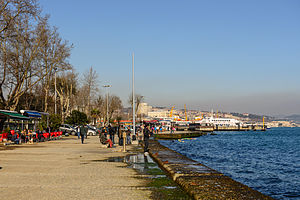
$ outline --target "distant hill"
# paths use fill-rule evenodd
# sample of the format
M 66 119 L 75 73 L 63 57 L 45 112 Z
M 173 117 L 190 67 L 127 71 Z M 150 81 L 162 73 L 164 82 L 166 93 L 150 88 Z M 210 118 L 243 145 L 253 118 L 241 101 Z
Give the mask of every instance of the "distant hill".
M 245 114 L 238 113 L 232 112 L 234 113 L 230 113 L 231 115 L 242 118 L 249 118 L 250 120 L 257 121 L 261 121 L 264 116 L 265 118 L 265 120 L 268 121 L 274 120 L 274 117 L 259 115 L 253 114 L 249 114 L 245 115 Z
M 286 119 L 291 120 L 296 122 L 300 122 L 300 114 L 293 114 L 295 115 L 290 115 L 285 117 Z

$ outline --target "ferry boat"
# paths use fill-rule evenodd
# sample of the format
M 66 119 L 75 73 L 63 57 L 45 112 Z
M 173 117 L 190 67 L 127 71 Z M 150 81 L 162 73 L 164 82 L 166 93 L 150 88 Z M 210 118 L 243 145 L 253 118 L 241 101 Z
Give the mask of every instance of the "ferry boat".
M 242 126 L 243 124 L 242 122 L 236 119 L 230 118 L 220 118 L 208 117 L 203 119 L 199 122 L 202 124 L 211 124 L 215 126 L 231 127 L 238 126 Z

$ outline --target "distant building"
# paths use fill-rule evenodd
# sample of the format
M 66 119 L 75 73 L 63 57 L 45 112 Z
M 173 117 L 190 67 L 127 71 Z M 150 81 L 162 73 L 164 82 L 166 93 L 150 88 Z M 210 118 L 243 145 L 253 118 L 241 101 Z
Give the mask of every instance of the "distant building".
M 169 117 L 170 113 L 168 110 L 161 110 L 159 111 L 154 111 L 148 112 L 148 116 L 152 118 L 165 118 Z
M 151 106 L 146 103 L 140 103 L 137 110 L 137 115 L 142 115 L 146 116 L 148 115 L 148 111 L 149 113 L 152 109 L 152 106 Z

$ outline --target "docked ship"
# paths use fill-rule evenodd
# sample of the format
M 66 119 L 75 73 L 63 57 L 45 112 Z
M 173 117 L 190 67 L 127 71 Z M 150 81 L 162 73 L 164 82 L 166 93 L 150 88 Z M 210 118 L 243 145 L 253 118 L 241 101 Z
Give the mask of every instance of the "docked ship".
M 230 118 L 222 118 L 206 117 L 208 118 L 203 118 L 200 122 L 200 124 L 210 124 L 215 126 L 230 127 L 242 126 L 243 124 L 244 123 L 236 119 Z

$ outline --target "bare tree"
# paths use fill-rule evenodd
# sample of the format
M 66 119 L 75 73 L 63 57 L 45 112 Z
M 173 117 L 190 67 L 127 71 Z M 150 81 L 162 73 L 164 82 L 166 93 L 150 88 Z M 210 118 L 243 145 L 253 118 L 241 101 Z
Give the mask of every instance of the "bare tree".
M 117 96 L 113 95 L 109 97 L 109 105 L 108 109 L 109 121 L 112 119 L 113 115 L 116 111 L 120 111 L 121 110 L 123 106 L 122 107 L 122 102 L 120 98 Z
M 84 90 L 85 88 L 86 93 L 87 97 L 86 95 L 87 100 L 85 106 L 85 112 L 90 118 L 91 105 L 91 101 L 94 96 L 95 98 L 96 93 L 99 91 L 98 84 L 99 80 L 98 79 L 98 75 L 96 71 L 91 67 L 90 67 L 89 71 L 88 71 L 83 74 L 83 80 L 82 78 L 83 86 Z
M 2 60 L 1 67 L 3 71 L 3 76 L 0 85 L 0 103 L 4 108 L 14 110 L 19 102 L 19 98 L 26 92 L 30 90 L 46 75 L 44 72 L 43 66 L 40 66 L 37 61 L 37 52 L 39 51 L 41 39 L 37 36 L 36 29 L 32 29 L 28 18 L 23 18 L 16 21 L 15 34 L 18 36 L 14 38 L 3 39 L 1 45 L 1 62 Z
M 60 112 L 62 119 L 63 123 L 64 121 L 64 120 L 71 112 L 71 103 L 72 95 L 74 95 L 76 91 L 76 76 L 74 73 L 70 72 L 66 73 L 59 74 L 61 75 L 57 77 L 57 90 L 56 90 L 59 97 L 60 107 Z
M 50 88 L 50 81 L 53 77 L 56 71 L 63 71 L 73 69 L 67 59 L 69 58 L 71 50 L 73 46 L 68 44 L 68 42 L 61 39 L 57 31 L 57 28 L 51 28 L 48 24 L 48 16 L 44 17 L 39 24 L 40 32 L 40 36 L 42 41 L 42 45 L 41 47 L 39 56 L 41 60 L 41 64 L 45 67 L 44 68 L 46 75 L 43 80 L 43 88 L 45 92 L 44 101 L 45 105 L 44 108 L 44 112 L 48 112 L 48 99 Z M 74 73 L 71 74 L 75 75 Z
M 142 103 L 143 99 L 144 101 L 144 96 L 143 96 L 139 94 L 135 94 L 135 114 L 137 113 L 140 103 Z M 132 95 L 133 96 L 131 92 L 131 95 L 129 97 L 128 102 L 131 106 L 132 108 L 133 106 L 133 99 Z
M 35 0 L 0 0 L 0 69 L 3 76 L 0 77 L 0 107 L 13 110 L 15 109 L 21 96 L 36 84 L 34 71 L 28 69 L 28 66 L 34 63 L 34 60 L 39 41 L 37 37 L 34 28 L 32 28 L 31 22 L 35 20 L 39 12 L 39 10 Z
M 106 113 L 106 100 L 104 100 L 104 97 L 100 95 L 98 95 L 97 99 L 95 101 L 95 109 L 97 109 L 99 111 L 98 116 L 101 119 L 105 119 Z
M 40 11 L 35 0 L 0 0 L 0 72 L 4 75 L 0 77 L 0 107 L 11 110 L 15 110 L 22 95 L 27 94 L 28 100 L 32 100 L 32 95 L 34 88 L 44 80 L 46 80 L 44 85 L 49 86 L 49 80 L 53 75 L 53 71 L 55 67 L 63 69 L 70 66 L 67 60 L 70 54 L 71 47 L 65 42 L 62 41 L 56 30 L 49 27 L 48 22 L 48 17 L 43 18 L 39 16 Z M 45 110 L 47 110 L 48 91 L 46 92 L 45 99 Z M 49 90 L 49 87 L 45 87 L 47 91 Z
M 5 35 L 8 36 L 4 33 L 6 32 L 13 27 L 16 21 L 19 17 L 26 16 L 30 16 L 34 17 L 38 15 L 40 12 L 40 10 L 36 1 L 37 0 L 0 0 L 0 39 L 5 37 Z

